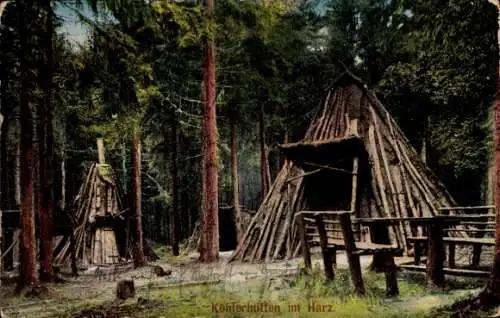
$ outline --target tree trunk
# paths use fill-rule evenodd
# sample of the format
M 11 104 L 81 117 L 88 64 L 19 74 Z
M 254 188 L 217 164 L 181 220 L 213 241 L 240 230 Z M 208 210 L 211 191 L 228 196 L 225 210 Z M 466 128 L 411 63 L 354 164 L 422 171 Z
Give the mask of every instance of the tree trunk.
M 40 281 L 49 281 L 53 279 L 54 274 L 52 264 L 52 241 L 53 223 L 52 216 L 54 208 L 54 195 L 53 190 L 54 184 L 53 172 L 54 168 L 53 164 L 54 160 L 53 115 L 52 80 L 52 9 L 50 0 L 45 0 L 46 25 L 44 43 L 44 63 L 41 74 L 41 82 L 43 86 L 44 96 L 40 109 L 39 140 L 39 154 L 40 158 L 39 169 L 39 175 L 40 189 L 39 198 L 40 220 Z
M 135 267 L 140 267 L 145 265 L 145 259 L 143 249 L 142 217 L 141 190 L 141 144 L 139 127 L 136 127 L 133 136 L 132 159 L 132 164 L 133 170 L 132 175 L 133 183 L 132 185 L 133 211 L 135 218 L 135 245 L 133 255 L 134 263 Z
M 490 293 L 493 295 L 500 304 L 500 64 L 497 64 L 496 92 L 495 105 L 495 133 L 494 137 L 495 147 L 495 166 L 496 170 L 495 179 L 495 195 L 496 217 L 496 230 L 495 232 L 496 240 L 494 262 L 492 273 L 490 278 L 486 286 L 485 292 Z M 499 24 L 498 37 L 498 46 L 500 50 L 500 26 Z M 497 8 L 500 7 L 500 1 L 496 2 Z
M 0 205 L 0 209 L 8 209 L 10 201 L 9 185 L 11 181 L 9 177 L 10 166 L 8 164 L 8 158 L 9 154 L 8 147 L 8 131 L 10 118 L 8 118 L 8 114 L 4 112 L 5 116 L 2 116 L 3 123 L 0 127 L 0 136 L 4 136 L 0 138 L 0 199 L 1 197 Z
M 218 202 L 218 178 L 217 133 L 216 116 L 215 93 L 215 43 L 212 35 L 210 39 L 206 39 L 205 48 L 204 75 L 204 129 L 205 140 L 204 163 L 204 178 L 205 192 L 203 198 L 203 228 L 200 253 L 200 262 L 210 262 L 217 261 L 219 256 L 219 237 Z M 214 0 L 207 0 L 207 12 L 210 23 L 216 23 L 213 16 L 214 6 Z
M 171 220 L 170 224 L 171 228 L 171 238 L 172 250 L 174 257 L 179 255 L 179 211 L 178 212 L 179 204 L 178 179 L 178 173 L 177 160 L 178 154 L 177 147 L 178 143 L 177 124 L 177 120 L 176 111 L 174 110 L 172 114 L 171 131 L 171 167 L 172 189 L 172 203 Z
M 3 261 L 2 263 L 3 257 L 2 258 L 3 251 L 2 246 L 4 242 L 2 227 L 3 227 L 2 220 L 2 208 L 0 205 L 0 277 L 2 276 L 3 268 Z M 1 137 L 2 126 L 4 118 L 2 114 L 0 112 L 0 145 L 2 140 Z M 2 156 L 2 159 L 5 154 L 1 152 L 1 149 L 0 152 L 0 156 Z M 2 180 L 3 182 L 3 180 L 0 175 L 0 184 Z M 0 199 L 1 197 L 1 188 L 0 186 Z M 1 279 L 0 281 L 0 287 L 1 285 Z M 0 164 L 0 168 L 2 167 Z
M 243 234 L 241 219 L 240 199 L 239 196 L 239 180 L 238 169 L 237 146 L 236 124 L 236 120 L 233 115 L 231 118 L 231 170 L 232 192 L 232 198 L 233 210 L 236 234 L 236 249 L 238 249 L 242 243 L 244 232 Z
M 121 153 L 122 177 L 123 193 L 126 197 L 128 188 L 127 185 L 128 174 L 129 172 L 127 168 L 127 161 L 126 146 L 124 142 L 122 145 L 122 150 L 121 148 L 122 154 Z
M 61 148 L 61 161 L 60 165 L 61 173 L 60 197 L 60 204 L 59 204 L 61 211 L 65 211 L 66 205 L 66 160 L 65 145 L 64 136 L 63 139 L 63 144 Z
M 18 290 L 37 284 L 36 270 L 35 229 L 33 186 L 33 113 L 30 106 L 30 93 L 33 87 L 30 87 L 29 68 L 26 54 L 20 54 L 20 63 L 20 117 L 21 129 L 20 152 L 20 164 L 22 168 L 20 172 L 21 199 L 20 232 L 20 258 Z M 24 52 L 30 52 L 28 45 L 27 22 L 25 19 L 26 3 L 22 0 L 17 3 L 19 14 L 19 27 L 20 49 Z
M 269 190 L 270 184 L 269 166 L 268 162 L 268 158 L 266 149 L 265 138 L 265 125 L 264 112 L 263 108 L 261 108 L 259 124 L 259 136 L 260 144 L 261 166 L 261 201 L 263 201 L 265 197 Z

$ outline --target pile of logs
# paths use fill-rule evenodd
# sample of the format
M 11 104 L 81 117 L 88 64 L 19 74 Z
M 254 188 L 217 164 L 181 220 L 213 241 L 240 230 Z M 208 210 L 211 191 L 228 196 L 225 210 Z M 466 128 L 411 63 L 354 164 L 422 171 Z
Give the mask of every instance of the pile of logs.
M 366 203 L 356 212 L 356 216 L 385 217 L 399 217 L 428 216 L 438 214 L 438 207 L 454 206 L 454 200 L 433 172 L 424 164 L 395 121 L 374 94 L 367 89 L 365 84 L 353 75 L 346 71 L 329 91 L 320 106 L 303 140 L 302 145 L 316 147 L 323 143 L 335 143 L 354 135 L 361 140 L 368 155 L 369 164 L 370 184 L 364 185 L 367 190 L 363 192 L 361 200 Z M 300 242 L 294 220 L 296 212 L 308 208 L 307 199 L 304 195 L 304 179 L 315 171 L 303 173 L 303 162 L 295 162 L 291 158 L 282 168 L 258 211 L 251 221 L 244 237 L 243 244 L 232 256 L 232 260 L 245 261 L 258 261 L 296 257 L 300 249 Z M 413 230 L 401 223 L 392 233 L 399 245 L 408 253 L 406 238 L 411 235 Z M 281 147 L 287 155 L 287 144 Z M 331 179 L 333 185 L 337 180 Z

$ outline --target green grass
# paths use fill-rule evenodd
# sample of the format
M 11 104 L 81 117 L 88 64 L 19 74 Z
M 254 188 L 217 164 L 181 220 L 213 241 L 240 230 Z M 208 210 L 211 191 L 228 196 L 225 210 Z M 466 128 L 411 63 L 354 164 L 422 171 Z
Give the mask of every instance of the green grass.
M 363 277 L 365 283 L 366 295 L 362 297 L 355 296 L 348 270 L 337 270 L 335 280 L 331 282 L 325 282 L 323 271 L 315 271 L 310 275 L 300 275 L 293 278 L 276 280 L 272 283 L 270 278 L 257 280 L 204 286 L 174 287 L 167 289 L 143 290 L 139 292 L 139 296 L 146 293 L 153 303 L 138 306 L 135 301 L 129 301 L 128 305 L 104 304 L 92 308 L 100 312 L 107 312 L 107 317 L 177 317 L 181 318 L 206 317 L 315 317 L 325 318 L 334 317 L 366 317 L 401 318 L 405 317 L 426 318 L 439 318 L 450 317 L 450 313 L 435 310 L 449 304 L 458 297 L 452 293 L 455 288 L 472 288 L 481 286 L 482 282 L 470 280 L 449 280 L 447 287 L 439 292 L 427 290 L 420 275 L 401 273 L 398 278 L 400 293 L 399 297 L 389 298 L 385 297 L 385 278 L 383 274 L 365 273 Z M 81 307 L 65 317 L 91 317 L 79 314 Z M 478 313 L 476 317 L 484 317 L 484 313 Z M 247 312 L 253 308 L 253 312 Z
M 173 289 L 165 291 L 158 297 L 164 301 L 165 305 L 159 308 L 143 311 L 138 317 L 218 317 L 389 317 L 425 317 L 429 313 L 424 311 L 407 310 L 401 307 L 402 302 L 405 298 L 422 296 L 426 294 L 425 289 L 419 284 L 400 281 L 400 297 L 388 300 L 385 296 L 385 282 L 383 274 L 365 274 L 366 295 L 362 297 L 355 296 L 349 280 L 348 271 L 337 271 L 335 282 L 325 282 L 322 273 L 317 272 L 310 276 L 299 276 L 290 282 L 290 287 L 277 290 L 269 290 L 270 280 L 262 280 L 229 285 L 203 286 Z M 247 305 L 262 306 L 260 312 L 237 312 L 237 306 L 243 307 Z

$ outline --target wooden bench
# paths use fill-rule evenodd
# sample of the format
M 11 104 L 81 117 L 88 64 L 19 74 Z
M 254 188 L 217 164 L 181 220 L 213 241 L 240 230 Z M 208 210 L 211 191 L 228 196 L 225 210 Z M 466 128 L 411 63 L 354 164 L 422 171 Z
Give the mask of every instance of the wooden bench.
M 494 235 L 495 231 L 494 227 L 495 223 L 487 220 L 495 218 L 495 214 L 488 213 L 478 214 L 467 214 L 460 213 L 452 216 L 460 220 L 460 228 L 449 228 L 442 230 L 448 235 L 444 237 L 443 242 L 448 244 L 448 267 L 455 268 L 455 251 L 456 245 L 472 245 L 473 249 L 473 255 L 471 264 L 473 268 L 479 267 L 482 246 L 494 246 L 495 242 Z M 492 206 L 480 206 L 478 207 L 463 207 L 441 208 L 442 213 L 449 216 L 451 212 L 462 211 L 488 211 L 495 208 Z M 423 242 L 427 241 L 424 235 L 419 237 L 409 237 L 408 241 L 415 243 L 416 250 L 415 257 L 415 264 L 418 265 L 419 261 L 419 253 Z M 451 235 L 459 235 L 465 233 L 467 237 L 455 237 Z M 490 233 L 491 237 L 484 237 Z
M 401 248 L 390 245 L 356 241 L 353 228 L 350 211 L 303 211 L 298 213 L 297 218 L 301 235 L 302 250 L 305 264 L 308 269 L 311 269 L 311 260 L 309 247 L 310 243 L 319 243 L 322 252 L 325 275 L 328 280 L 333 280 L 335 275 L 332 264 L 336 263 L 336 254 L 337 250 L 345 250 L 349 266 L 352 281 L 358 294 L 363 295 L 365 291 L 360 262 L 360 255 L 377 255 L 384 260 L 384 268 L 386 279 L 386 291 L 388 296 L 393 296 L 399 294 L 399 291 L 396 276 L 397 268 L 394 261 L 394 256 L 399 255 L 403 252 Z M 334 229 L 326 229 L 325 224 L 329 220 L 324 220 L 324 216 L 332 216 L 338 219 L 338 224 L 343 237 L 340 238 L 336 237 Z M 312 214 L 317 231 L 317 234 L 307 233 L 304 215 Z
M 443 228 L 441 233 L 442 237 L 442 243 L 448 245 L 448 258 L 447 267 L 442 266 L 441 274 L 469 276 L 488 276 L 491 271 L 483 270 L 479 270 L 480 257 L 482 246 L 495 246 L 495 237 L 484 237 L 488 234 L 494 234 L 495 230 L 487 227 L 495 225 L 495 222 L 488 221 L 496 215 L 487 213 L 479 214 L 457 214 L 456 211 L 461 211 L 476 212 L 481 210 L 486 211 L 494 209 L 494 206 L 481 206 L 479 207 L 464 207 L 442 208 L 440 209 L 444 216 L 448 216 L 457 221 L 453 227 Z M 402 268 L 411 270 L 420 271 L 425 270 L 425 266 L 421 266 L 420 262 L 423 249 L 433 243 L 429 239 L 427 233 L 419 236 L 411 236 L 407 237 L 407 241 L 414 244 L 414 264 L 409 264 L 401 265 Z M 472 265 L 472 269 L 462 269 L 456 268 L 455 259 L 455 251 L 457 245 L 468 245 L 473 247 Z M 443 246 L 439 257 L 444 259 L 445 255 Z

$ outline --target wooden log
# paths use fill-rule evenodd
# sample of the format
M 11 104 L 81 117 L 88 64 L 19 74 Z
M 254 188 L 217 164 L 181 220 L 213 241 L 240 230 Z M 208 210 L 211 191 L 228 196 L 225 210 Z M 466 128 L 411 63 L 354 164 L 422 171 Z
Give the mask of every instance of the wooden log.
M 357 294 L 360 295 L 364 295 L 365 293 L 364 284 L 361 271 L 360 260 L 359 256 L 354 253 L 356 250 L 354 235 L 352 231 L 352 225 L 351 221 L 350 214 L 344 213 L 339 216 L 340 223 L 342 228 L 346 252 L 351 275 L 351 278 Z
M 303 216 L 301 215 L 297 215 L 296 220 L 301 240 L 300 244 L 302 249 L 302 253 L 304 261 L 305 266 L 308 270 L 312 270 L 311 257 L 309 247 L 307 240 L 306 232 L 304 224 Z
M 395 151 L 398 162 L 397 166 L 399 169 L 402 183 L 403 187 L 403 191 L 406 195 L 410 209 L 412 212 L 413 216 L 418 216 L 416 205 L 414 203 L 410 186 L 408 185 L 408 181 L 407 176 L 403 167 L 403 159 L 399 148 L 399 144 L 395 141 L 396 139 L 396 135 L 391 121 L 389 119 L 388 124 L 390 133 L 393 138 L 393 148 Z
M 428 234 L 427 269 L 427 283 L 432 287 L 439 287 L 443 286 L 444 282 L 444 271 L 443 273 L 444 260 L 443 226 L 441 222 L 437 222 L 429 225 L 428 228 L 429 236 Z
M 384 258 L 385 262 L 384 266 L 385 268 L 386 284 L 386 293 L 389 297 L 398 295 L 399 291 L 397 279 L 397 267 L 395 264 L 393 255 L 389 253 L 385 253 Z
M 312 135 L 312 139 L 314 140 L 318 140 L 320 139 L 320 135 L 322 131 L 322 127 L 324 126 L 324 119 L 326 115 L 327 109 L 328 111 L 330 107 L 327 107 L 328 103 L 329 103 L 329 99 L 331 92 L 328 92 L 328 94 L 325 100 L 325 104 L 323 108 L 322 106 L 320 117 L 317 120 L 317 125 L 314 130 Z
M 401 207 L 398 202 L 394 196 L 395 193 L 397 193 L 391 177 L 391 171 L 390 171 L 386 153 L 385 150 L 385 143 L 382 134 L 381 134 L 378 120 L 373 108 L 369 107 L 372 114 L 372 120 L 374 125 L 375 131 L 378 141 L 380 151 L 382 160 L 382 166 L 383 166 L 388 183 L 391 194 L 391 198 L 396 218 L 397 217 L 402 217 Z M 404 236 L 399 239 L 405 251 L 407 250 L 406 241 L 404 238 L 408 236 L 405 228 L 401 222 L 399 225 L 400 234 Z
M 325 275 L 327 280 L 333 280 L 335 275 L 333 269 L 332 264 L 332 260 L 328 246 L 328 240 L 327 235 L 323 221 L 323 216 L 319 215 L 315 217 L 320 240 L 320 245 L 322 253 L 324 266 Z
M 287 252 L 287 258 L 292 247 L 290 245 L 292 234 L 293 227 L 292 224 L 294 211 L 293 207 L 294 207 L 296 197 L 298 196 L 302 185 L 302 180 L 299 180 L 295 186 L 293 193 L 292 192 L 290 183 L 287 184 L 287 201 L 288 199 L 287 208 L 287 213 L 284 226 L 280 237 L 278 240 L 277 246 L 273 255 L 273 258 L 276 258 L 282 249 L 286 241 L 289 244 L 286 246 Z
M 411 145 L 411 144 L 405 135 L 386 109 L 384 105 L 380 102 L 372 92 L 367 92 L 367 95 L 372 102 L 374 108 L 379 114 L 381 118 L 386 121 L 391 123 L 394 128 L 397 139 L 405 143 L 406 147 L 405 148 L 409 151 L 411 156 L 415 162 L 419 162 L 419 156 L 415 149 Z M 441 206 L 452 206 L 456 205 L 456 204 L 444 185 L 429 167 L 425 165 L 421 165 L 420 168 L 422 170 L 422 174 L 427 178 L 430 178 L 428 185 L 434 188 L 436 194 L 440 193 L 442 194 L 439 198 Z
M 327 139 L 334 138 L 334 134 L 335 122 L 339 112 L 338 102 L 340 94 L 337 91 L 331 100 L 330 109 L 331 107 L 333 111 L 331 112 L 326 124 L 324 135 L 323 139 Z
M 268 241 L 267 250 L 265 256 L 265 260 L 268 261 L 270 260 L 270 256 L 273 251 L 273 247 L 277 247 L 276 240 L 276 234 L 278 230 L 279 227 L 280 229 L 283 225 L 281 221 L 282 218 L 285 218 L 285 223 L 286 221 L 286 213 L 284 210 L 287 204 L 286 200 L 281 199 L 280 205 L 279 206 L 277 210 L 277 215 L 275 221 L 274 219 L 274 224 L 273 229 L 271 233 L 270 238 Z
M 384 211 L 381 213 L 381 217 L 391 216 L 391 211 L 386 194 L 386 189 L 381 170 L 379 165 L 380 161 L 378 156 L 377 145 L 375 137 L 375 130 L 374 132 L 375 127 L 371 124 L 368 131 L 369 139 L 369 145 L 372 157 L 372 166 L 375 172 L 375 177 L 376 181 L 375 188 L 376 186 L 381 197 Z M 395 237 L 399 245 L 403 245 L 402 244 L 401 240 L 395 231 Z

